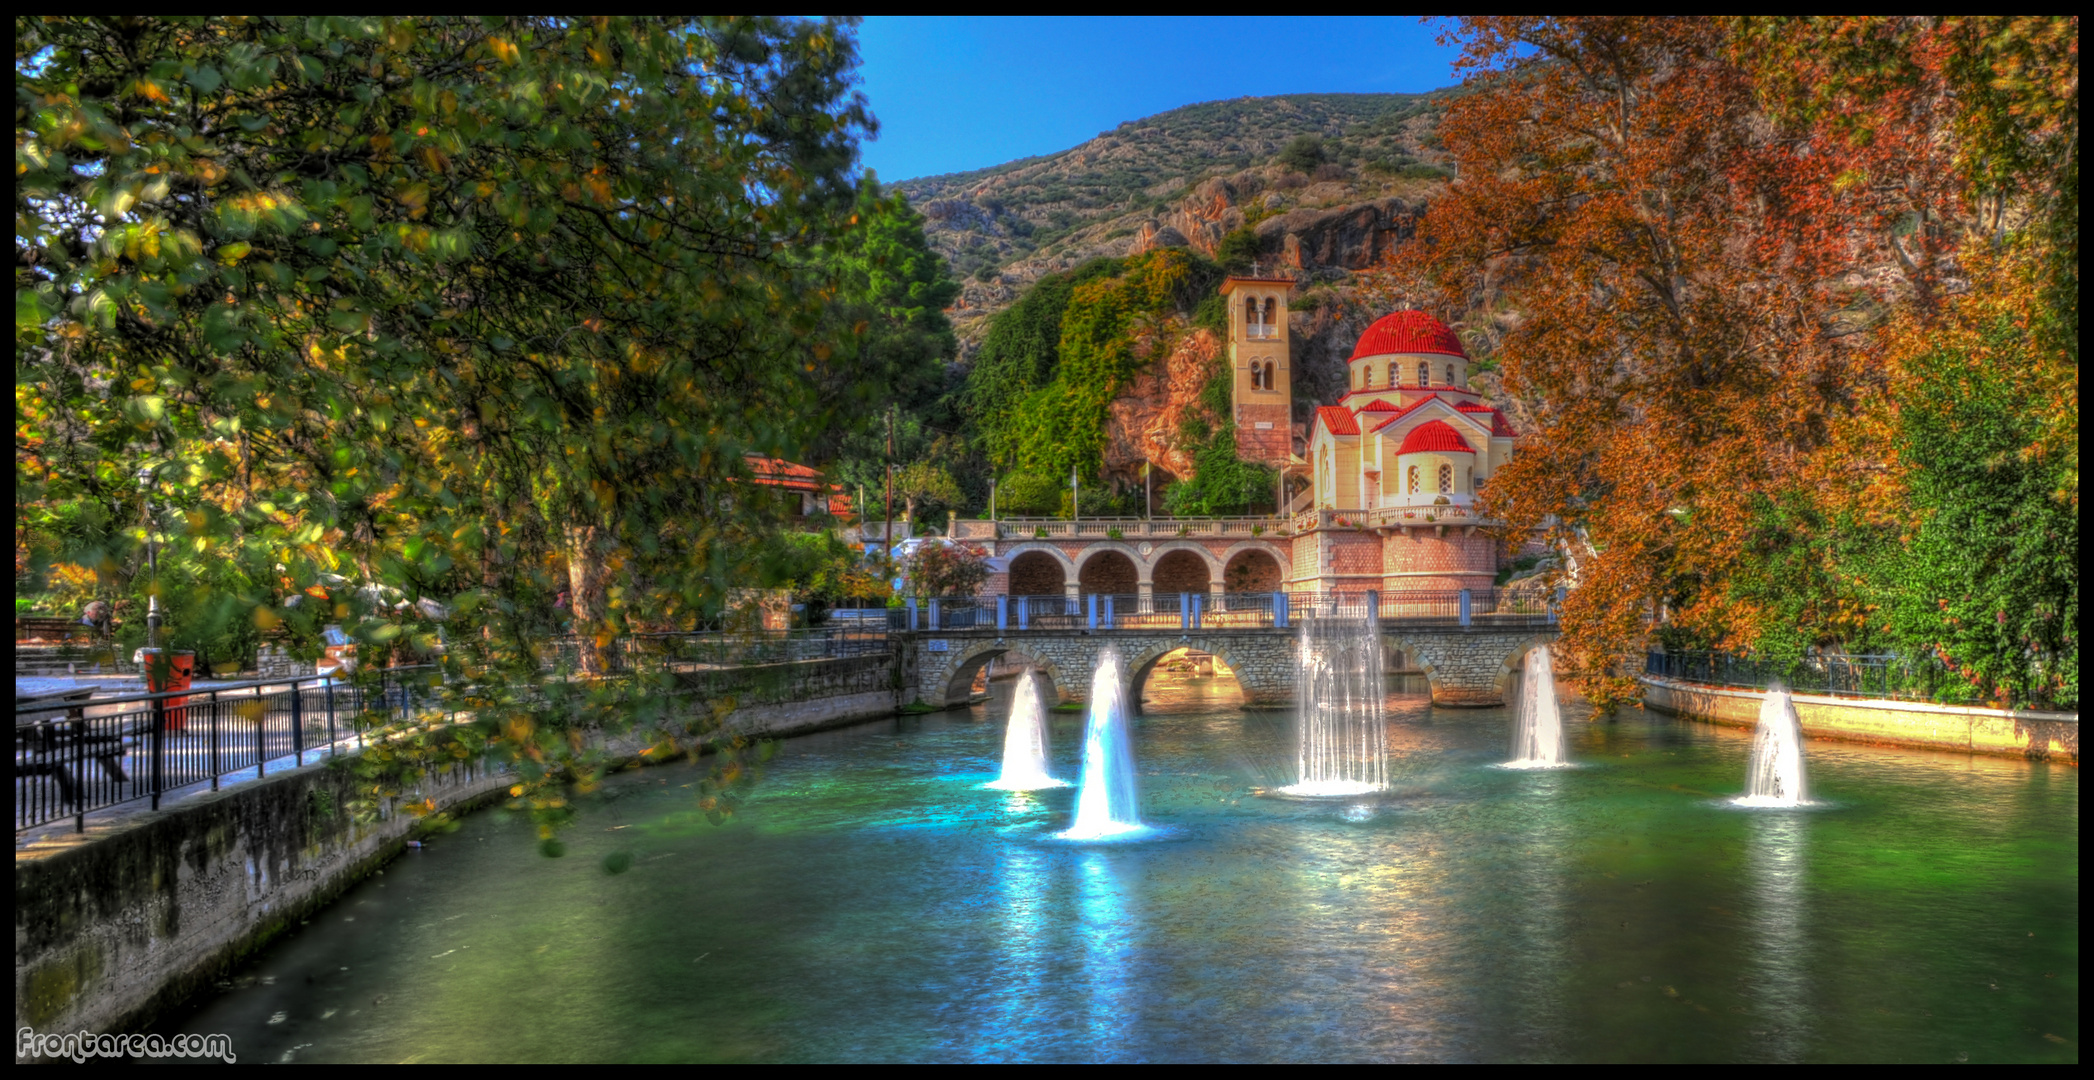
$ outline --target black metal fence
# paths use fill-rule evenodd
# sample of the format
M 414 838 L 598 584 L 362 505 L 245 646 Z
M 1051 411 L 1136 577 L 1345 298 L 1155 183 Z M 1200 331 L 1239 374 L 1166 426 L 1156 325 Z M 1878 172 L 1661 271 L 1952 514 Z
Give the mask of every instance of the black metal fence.
M 337 749 L 375 723 L 403 720 L 429 711 L 439 699 L 440 672 L 432 667 L 385 669 L 364 680 L 319 677 L 268 679 L 187 690 L 92 699 L 92 688 L 18 699 L 14 743 L 15 818 L 17 831 L 70 817 L 83 829 L 86 812 L 140 799 L 150 799 L 156 809 L 163 794 L 207 781 L 215 791 L 222 778 L 253 770 L 260 775 L 279 758 L 301 761 L 309 750 Z
M 1917 659 L 1892 655 L 1835 654 L 1807 656 L 1794 663 L 1779 663 L 1718 652 L 1654 652 L 1647 653 L 1646 674 L 1693 683 L 1762 690 L 1776 685 L 1793 692 L 1963 704 L 1974 703 L 1970 684 L 1931 658 Z

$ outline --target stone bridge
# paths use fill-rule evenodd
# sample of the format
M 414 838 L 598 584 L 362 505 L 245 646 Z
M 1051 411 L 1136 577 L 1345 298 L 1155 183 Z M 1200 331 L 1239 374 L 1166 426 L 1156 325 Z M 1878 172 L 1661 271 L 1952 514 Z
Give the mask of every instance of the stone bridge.
M 903 694 L 939 707 L 967 703 L 977 674 L 992 660 L 1014 651 L 1032 659 L 1060 702 L 1085 700 L 1101 648 L 1111 644 L 1120 650 L 1129 681 L 1127 698 L 1138 710 L 1142 689 L 1158 661 L 1181 648 L 1213 654 L 1233 668 L 1248 708 L 1282 708 L 1295 702 L 1298 632 L 1283 628 L 1060 630 L 952 630 L 899 634 Z M 1407 627 L 1384 624 L 1380 632 L 1385 650 L 1399 650 L 1427 677 L 1435 705 L 1492 706 L 1506 703 L 1513 675 L 1527 650 L 1557 637 L 1554 627 Z

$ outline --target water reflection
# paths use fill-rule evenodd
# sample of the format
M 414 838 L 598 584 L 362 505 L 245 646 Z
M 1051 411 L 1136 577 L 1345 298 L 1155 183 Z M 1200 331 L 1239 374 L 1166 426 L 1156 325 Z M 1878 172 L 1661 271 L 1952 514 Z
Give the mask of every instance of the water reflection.
M 1752 1032 L 1761 1038 L 1759 1052 L 1747 1054 L 1784 1062 L 1802 1060 L 1812 1041 L 1812 950 L 1809 939 L 1811 912 L 1807 893 L 1809 816 L 1795 813 L 1758 813 L 1749 815 L 1747 857 L 1750 920 L 1746 987 L 1753 1014 L 1765 1021 Z

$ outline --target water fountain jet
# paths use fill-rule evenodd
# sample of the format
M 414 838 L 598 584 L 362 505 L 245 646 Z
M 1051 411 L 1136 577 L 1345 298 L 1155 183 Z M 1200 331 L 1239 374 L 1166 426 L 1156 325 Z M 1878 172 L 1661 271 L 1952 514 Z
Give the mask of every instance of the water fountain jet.
M 1772 688 L 1766 694 L 1760 712 L 1751 754 L 1747 793 L 1735 801 L 1736 805 L 1751 807 L 1796 807 L 1809 803 L 1799 717 L 1791 696 L 1784 689 Z
M 1151 831 L 1140 819 L 1136 776 L 1131 747 L 1121 658 L 1117 649 L 1108 646 L 1102 650 L 1091 687 L 1076 818 L 1071 828 L 1057 836 L 1062 839 L 1077 840 L 1123 839 Z
M 1560 710 L 1555 690 L 1551 657 L 1547 643 L 1530 648 L 1524 661 L 1512 750 L 1514 757 L 1504 767 L 1524 770 L 1569 768 Z
M 1319 798 L 1355 797 L 1384 791 L 1388 785 L 1382 652 L 1378 627 L 1371 616 L 1363 620 L 1331 618 L 1303 620 L 1299 641 L 1298 782 L 1278 789 L 1283 796 Z
M 1064 787 L 1068 784 L 1050 775 L 1048 769 L 1049 758 L 1047 713 L 1036 673 L 1028 668 L 1016 686 L 1004 742 L 1002 772 L 999 779 L 983 786 L 994 790 L 1025 791 Z

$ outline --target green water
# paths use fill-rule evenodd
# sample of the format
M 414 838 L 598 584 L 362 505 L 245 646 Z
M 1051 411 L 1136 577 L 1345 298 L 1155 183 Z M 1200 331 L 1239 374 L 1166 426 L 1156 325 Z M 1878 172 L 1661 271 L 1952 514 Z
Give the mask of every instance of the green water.
M 228 1033 L 242 1061 L 995 1060 L 2077 1061 L 2077 769 L 1815 742 L 1807 747 L 1817 809 L 1743 812 L 1722 802 L 1743 787 L 1749 734 L 1635 712 L 1599 725 L 1566 703 L 1574 770 L 1524 773 L 1493 768 L 1510 740 L 1507 710 L 1434 710 L 1421 700 L 1393 699 L 1389 735 L 1399 794 L 1382 804 L 1324 805 L 1255 798 L 1247 789 L 1292 779 L 1285 717 L 1239 712 L 1211 681 L 1157 685 L 1134 735 L 1146 817 L 1173 830 L 1164 840 L 1098 848 L 1058 843 L 1076 792 L 996 793 L 1003 703 L 787 741 L 745 814 L 714 828 L 693 809 L 692 770 L 678 765 L 625 774 L 572 833 L 564 860 L 537 856 L 527 824 L 495 810 L 392 864 L 161 1030 Z M 1055 716 L 1057 775 L 1076 776 L 1081 716 Z M 631 852 L 631 871 L 608 876 L 604 857 Z

